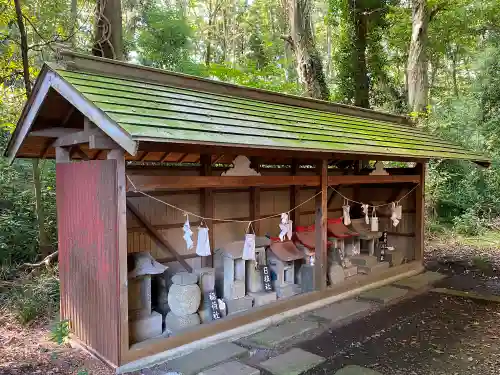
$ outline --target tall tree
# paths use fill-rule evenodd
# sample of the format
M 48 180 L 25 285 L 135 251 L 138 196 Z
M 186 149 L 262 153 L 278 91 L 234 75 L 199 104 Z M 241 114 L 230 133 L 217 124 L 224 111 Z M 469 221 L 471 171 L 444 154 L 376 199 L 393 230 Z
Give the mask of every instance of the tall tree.
M 97 0 L 95 19 L 94 42 L 92 50 L 92 55 L 114 59 L 123 60 L 124 56 L 123 50 L 122 29 L 122 21 L 121 0 Z
M 287 38 L 295 54 L 299 79 L 304 86 L 307 95 L 318 99 L 329 100 L 330 94 L 326 81 L 323 69 L 323 65 L 321 57 L 315 45 L 313 36 L 311 15 L 312 7 L 312 0 L 287 0 L 288 15 L 290 30 L 290 34 Z

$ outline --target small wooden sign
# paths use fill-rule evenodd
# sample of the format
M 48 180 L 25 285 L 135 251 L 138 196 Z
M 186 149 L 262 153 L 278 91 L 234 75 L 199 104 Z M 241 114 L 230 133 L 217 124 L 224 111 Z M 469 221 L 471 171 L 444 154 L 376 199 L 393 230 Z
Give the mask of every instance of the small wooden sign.
M 222 318 L 222 317 L 217 299 L 217 297 L 215 291 L 212 291 L 207 294 L 208 303 L 208 307 L 212 318 L 212 320 L 217 320 Z
M 379 240 L 379 261 L 381 262 L 385 260 L 386 250 L 387 252 L 388 246 L 388 235 L 386 231 L 385 230 L 382 234 L 382 235 Z
M 262 265 L 261 268 L 261 272 L 263 283 L 263 287 L 265 292 L 273 292 L 273 289 L 271 280 L 271 276 L 269 266 L 265 265 Z

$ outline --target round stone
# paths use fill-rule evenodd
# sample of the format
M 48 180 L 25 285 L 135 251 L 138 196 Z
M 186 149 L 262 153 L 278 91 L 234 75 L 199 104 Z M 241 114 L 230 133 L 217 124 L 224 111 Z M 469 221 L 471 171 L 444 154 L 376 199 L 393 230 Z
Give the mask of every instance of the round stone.
M 173 284 L 180 285 L 190 285 L 197 284 L 198 280 L 198 276 L 196 274 L 185 272 L 179 272 L 173 276 L 171 280 Z
M 201 299 L 201 290 L 197 284 L 189 285 L 181 285 L 173 284 L 170 288 L 168 295 L 168 304 L 171 310 L 175 315 L 179 316 L 183 316 L 192 314 L 196 313 L 200 305 Z
M 192 314 L 183 316 L 176 316 L 173 312 L 169 312 L 165 318 L 165 323 L 166 329 L 174 333 L 190 327 L 195 326 L 200 324 L 200 316 L 196 313 Z

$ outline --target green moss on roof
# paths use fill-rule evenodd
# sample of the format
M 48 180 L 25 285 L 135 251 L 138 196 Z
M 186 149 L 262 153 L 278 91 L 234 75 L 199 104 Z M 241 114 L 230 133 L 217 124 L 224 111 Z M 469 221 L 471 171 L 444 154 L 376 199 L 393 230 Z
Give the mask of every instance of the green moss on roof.
M 466 150 L 460 146 L 426 133 L 420 129 L 394 123 L 355 117 L 326 111 L 223 95 L 140 81 L 133 79 L 124 79 L 90 72 L 72 71 L 57 69 L 57 73 L 73 86 L 85 97 L 131 135 L 133 139 L 170 142 L 190 142 L 257 147 L 359 154 L 367 154 L 421 158 L 465 159 L 477 161 L 488 161 L 484 155 Z

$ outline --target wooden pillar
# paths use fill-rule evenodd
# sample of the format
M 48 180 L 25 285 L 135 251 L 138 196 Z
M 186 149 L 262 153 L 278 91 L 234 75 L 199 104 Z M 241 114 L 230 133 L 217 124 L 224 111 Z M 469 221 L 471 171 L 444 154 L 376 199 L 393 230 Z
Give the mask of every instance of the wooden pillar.
M 70 154 L 70 149 L 66 147 L 56 147 L 55 152 L 56 150 L 56 163 L 64 163 L 69 162 L 71 161 Z
M 420 181 L 419 185 L 416 189 L 416 202 L 415 200 L 416 208 L 415 233 L 415 260 L 423 260 L 424 253 L 425 229 L 425 185 L 426 163 L 418 163 L 416 169 L 420 177 Z
M 250 187 L 250 196 L 249 207 L 250 219 L 254 220 L 260 218 L 261 215 L 260 210 L 260 205 L 261 201 L 260 194 L 260 187 Z M 254 157 L 250 159 L 252 160 L 251 168 L 260 173 L 260 162 L 258 158 Z M 256 235 L 260 235 L 260 221 L 252 223 L 252 225 Z
M 117 264 L 119 292 L 120 309 L 119 336 L 119 348 L 120 364 L 127 354 L 129 350 L 129 335 L 128 312 L 128 298 L 127 275 L 127 242 L 126 195 L 125 154 L 123 149 L 116 149 L 108 151 L 107 160 L 116 160 L 117 164 L 116 174 L 117 172 L 117 236 L 118 256 L 119 264 Z
M 328 191 L 327 160 L 321 160 L 318 164 L 318 173 L 320 176 L 320 189 L 321 193 L 316 198 L 316 212 L 315 227 L 316 233 L 315 256 L 315 290 L 326 290 L 327 250 L 327 195 Z
M 292 185 L 290 189 L 290 209 L 298 205 L 300 200 L 300 186 L 296 185 Z M 293 222 L 294 225 L 300 225 L 300 208 L 295 210 L 290 213 L 290 218 Z M 292 159 L 291 170 L 291 175 L 294 176 L 298 174 L 299 168 L 299 164 L 296 159 Z
M 214 217 L 214 204 L 213 189 L 205 188 L 201 190 L 201 201 L 200 199 L 202 216 L 207 217 Z M 212 162 L 211 155 L 203 154 L 200 156 L 201 168 L 200 174 L 203 176 L 212 176 Z M 214 226 L 212 220 L 207 220 L 205 223 L 209 229 L 209 233 L 210 247 L 213 253 L 215 244 L 214 239 Z M 213 267 L 213 256 L 209 256 L 207 257 L 202 257 L 202 267 Z

